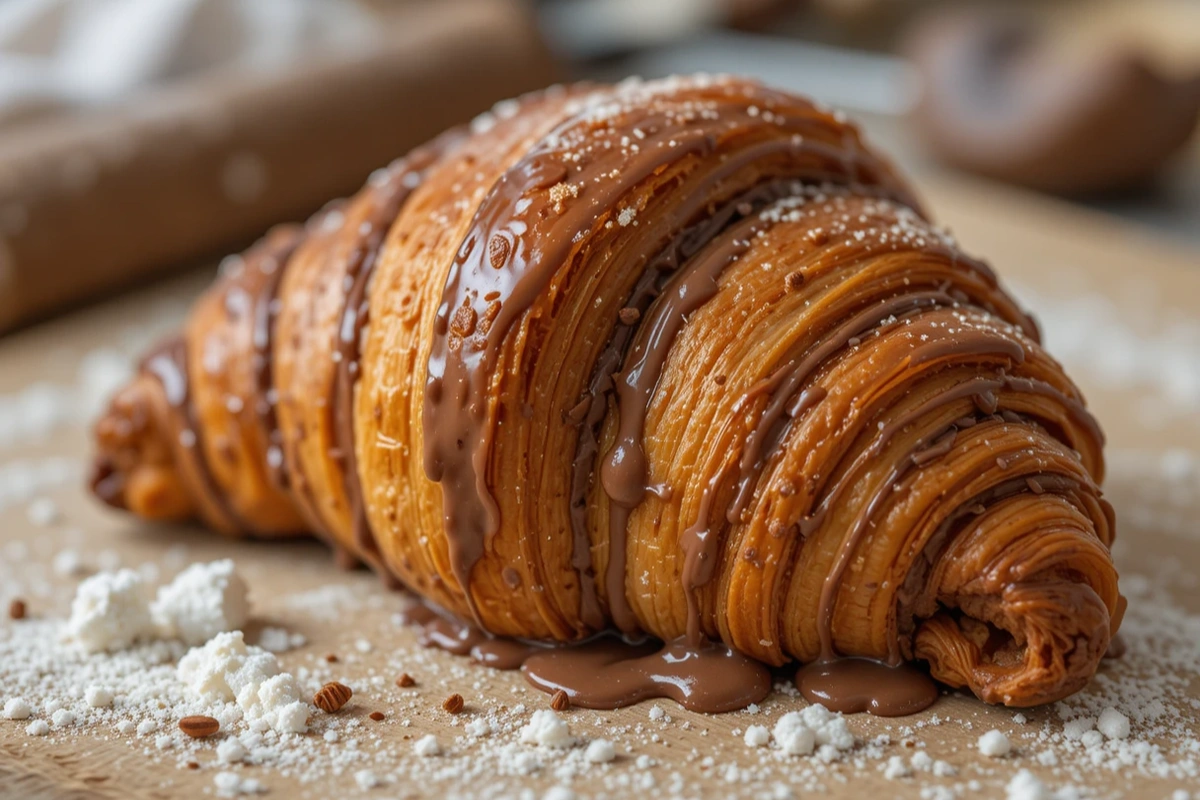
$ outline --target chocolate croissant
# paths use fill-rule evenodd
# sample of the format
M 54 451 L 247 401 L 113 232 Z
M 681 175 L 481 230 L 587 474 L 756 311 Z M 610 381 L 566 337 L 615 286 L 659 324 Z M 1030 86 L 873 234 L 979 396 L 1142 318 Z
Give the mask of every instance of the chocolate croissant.
M 605 86 L 557 87 L 504 104 L 377 172 L 355 198 L 328 206 L 303 226 L 278 227 L 245 254 L 227 261 L 215 286 L 199 300 L 180 338 L 159 347 L 97 425 L 96 493 L 109 504 L 155 520 L 197 517 L 224 534 L 269 537 L 312 533 L 484 633 L 528 642 L 577 643 L 608 630 L 666 640 L 673 665 L 715 648 L 728 663 L 833 665 L 856 657 L 892 665 L 923 661 L 934 678 L 992 703 L 1025 706 L 1063 698 L 1088 682 L 1116 631 L 1123 608 L 1110 552 L 1115 520 L 1101 493 L 1103 436 L 1075 386 L 1039 344 L 1038 329 L 988 269 L 930 223 L 910 188 L 839 113 L 741 79 L 695 77 Z M 585 645 L 596 669 L 612 664 Z

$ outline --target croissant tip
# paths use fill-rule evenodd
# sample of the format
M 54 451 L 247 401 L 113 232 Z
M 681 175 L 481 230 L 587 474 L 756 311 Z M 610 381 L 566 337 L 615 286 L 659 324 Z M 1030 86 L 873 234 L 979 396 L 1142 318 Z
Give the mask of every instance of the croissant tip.
M 96 457 L 93 463 L 87 484 L 93 496 L 110 507 L 124 511 L 129 509 L 125 499 L 126 484 L 125 477 L 117 468 L 115 463 L 111 457 L 101 454 Z

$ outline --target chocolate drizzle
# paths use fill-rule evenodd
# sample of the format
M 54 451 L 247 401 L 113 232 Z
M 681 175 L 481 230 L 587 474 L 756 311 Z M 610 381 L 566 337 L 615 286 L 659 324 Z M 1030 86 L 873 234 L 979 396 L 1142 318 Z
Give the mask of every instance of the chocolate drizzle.
M 730 262 L 720 263 L 721 254 L 707 263 L 707 270 L 691 262 L 702 249 L 742 218 L 751 216 L 775 200 L 801 193 L 804 185 L 794 180 L 775 180 L 760 185 L 734 198 L 712 215 L 682 230 L 661 252 L 647 263 L 618 317 L 619 321 L 595 364 L 584 403 L 586 413 L 581 417 L 572 472 L 571 522 L 574 537 L 573 564 L 583 577 L 586 588 L 580 614 L 593 630 L 602 627 L 602 616 L 591 583 L 591 558 L 585 511 L 588 491 L 593 479 L 599 445 L 599 428 L 608 410 L 607 397 L 615 391 L 618 370 L 627 359 L 627 354 L 651 304 L 684 263 L 689 271 L 679 277 L 682 304 L 693 309 L 703 303 L 686 294 L 691 289 L 704 291 L 706 300 L 714 287 L 702 288 L 705 280 L 712 281 Z M 614 500 L 610 528 L 610 559 L 605 578 L 610 610 L 617 629 L 627 632 L 637 631 L 637 623 L 624 597 L 624 532 L 630 509 L 639 502 L 638 485 L 646 490 L 644 456 L 640 461 L 640 472 L 622 467 L 610 468 L 610 477 L 618 482 L 631 481 L 629 487 L 617 490 L 637 499 L 630 507 Z M 653 377 L 656 383 L 665 354 L 678 328 L 673 329 L 668 340 L 662 329 L 677 325 L 673 319 L 649 324 L 655 332 L 650 350 L 643 347 L 643 356 L 634 373 L 627 368 L 621 379 L 626 387 L 623 392 L 630 413 L 622 419 L 635 416 L 642 421 L 646 411 L 637 409 L 637 395 L 650 396 L 638 383 Z M 701 206 L 693 199 L 694 209 L 685 200 L 680 214 L 697 214 Z M 731 243 L 722 252 L 733 259 L 741 246 Z M 640 454 L 640 421 L 631 451 Z M 656 369 L 647 372 L 646 357 L 653 357 Z M 701 274 L 698 287 L 691 286 L 693 275 Z M 611 463 L 616 453 L 609 452 L 602 465 Z
M 198 425 L 191 399 L 187 345 L 183 337 L 174 337 L 161 344 L 144 357 L 140 368 L 147 374 L 158 380 L 163 389 L 168 415 L 167 423 L 172 439 L 173 448 L 179 459 L 180 466 L 193 476 L 192 484 L 199 493 L 199 499 L 213 524 L 224 532 L 233 533 L 243 529 L 242 523 L 210 470 L 204 448 L 203 429 Z
M 857 138 L 842 139 L 843 126 L 836 126 L 837 142 L 828 142 L 830 119 L 794 99 L 759 90 L 749 94 L 694 90 L 644 98 L 597 125 L 597 106 L 587 106 L 549 133 L 503 176 L 480 207 L 450 271 L 435 322 L 427 372 L 424 413 L 425 473 L 443 487 L 443 506 L 453 569 L 473 611 L 469 574 L 499 526 L 498 508 L 488 489 L 487 469 L 497 404 L 487 395 L 501 344 L 513 324 L 528 311 L 581 238 L 616 211 L 620 199 L 659 170 L 689 160 L 704 185 L 690 194 L 701 199 L 724 180 L 733 183 L 740 170 L 763 170 L 775 159 L 784 159 L 783 175 L 817 182 L 858 180 L 879 184 L 915 206 L 915 202 L 881 164 L 857 146 Z M 591 143 L 603 135 L 612 142 L 640 137 L 637 153 L 629 157 L 618 147 L 589 147 L 586 159 L 571 151 L 569 142 L 585 132 Z M 623 631 L 637 626 L 622 591 L 609 594 L 610 615 Z M 689 202 L 654 210 L 671 215 L 677 231 L 689 224 Z M 679 119 L 685 102 L 712 101 L 715 112 Z M 779 105 L 769 122 L 757 109 L 764 100 Z M 624 537 L 624 532 L 610 543 L 616 556 Z M 620 105 L 622 96 L 600 98 Z M 555 194 L 550 187 L 573 187 Z M 575 564 L 584 563 L 577 546 Z
M 332 448 L 342 468 L 344 489 L 349 507 L 355 545 L 367 558 L 379 558 L 379 547 L 367 518 L 362 484 L 358 473 L 355 436 L 354 390 L 360 371 L 362 331 L 369 321 L 368 287 L 383 244 L 391 225 L 412 193 L 421 183 L 424 171 L 440 160 L 446 151 L 462 140 L 464 133 L 459 129 L 453 129 L 394 163 L 386 170 L 373 177 L 371 182 L 372 208 L 355 232 L 357 238 L 345 268 L 345 298 L 335 340 L 335 373 L 331 403 L 333 420 Z
M 247 253 L 244 269 L 256 269 L 267 278 L 259 285 L 254 301 L 252 339 L 252 367 L 255 378 L 255 392 L 252 407 L 266 438 L 265 465 L 268 477 L 279 490 L 286 490 L 289 484 L 283 449 L 283 442 L 277 419 L 276 407 L 278 399 L 274 386 L 273 349 L 275 322 L 280 309 L 279 288 L 291 256 L 304 239 L 304 229 L 298 226 L 287 226 L 272 235 L 280 242 L 271 248 L 271 236 Z M 256 254 L 257 248 L 267 248 L 267 252 Z

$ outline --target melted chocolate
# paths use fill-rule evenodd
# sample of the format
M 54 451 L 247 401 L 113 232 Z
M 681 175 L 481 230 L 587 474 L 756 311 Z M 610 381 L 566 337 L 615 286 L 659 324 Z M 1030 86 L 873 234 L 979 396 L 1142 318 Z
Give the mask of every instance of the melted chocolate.
M 608 411 L 607 397 L 614 392 L 618 368 L 626 361 L 629 348 L 650 306 L 683 263 L 689 265 L 689 276 L 697 271 L 691 260 L 702 249 L 743 217 L 753 215 L 775 200 L 799 194 L 804 185 L 794 180 L 777 180 L 762 184 L 734 198 L 709 217 L 686 228 L 671 240 L 666 248 L 648 262 L 618 317 L 621 325 L 615 326 L 605 347 L 596 361 L 585 400 L 585 415 L 578 421 L 579 431 L 572 469 L 571 523 L 574 538 L 573 565 L 582 577 L 581 616 L 594 631 L 603 627 L 603 616 L 592 585 L 590 542 L 586 525 L 586 500 L 594 475 L 600 425 Z M 637 623 L 624 598 L 625 530 L 630 509 L 614 501 L 610 514 L 610 532 L 619 531 L 620 535 L 610 537 L 610 560 L 605 579 L 611 612 L 618 629 L 628 632 L 637 630 Z M 698 193 L 679 209 L 680 215 L 689 217 L 701 211 Z M 664 351 L 669 344 L 658 336 L 657 348 Z M 644 420 L 645 412 L 632 403 L 634 413 Z M 636 384 L 645 374 L 643 358 L 643 366 L 635 380 Z M 623 392 L 636 398 L 638 388 Z M 628 388 L 630 374 L 627 369 L 623 380 Z M 634 485 L 645 481 L 643 464 L 642 477 L 634 481 Z M 635 446 L 641 450 L 640 432 Z M 653 358 L 658 362 L 662 353 L 655 353 Z M 726 266 L 710 261 L 708 266 Z M 604 463 L 612 463 L 611 453 Z M 662 369 L 660 362 L 654 376 Z
M 766 666 L 721 644 L 706 642 L 697 647 L 683 639 L 665 644 L 651 640 L 637 641 L 606 633 L 579 643 L 553 645 L 493 636 L 425 603 L 416 603 L 402 614 L 403 621 L 418 628 L 418 641 L 422 646 L 438 648 L 458 656 L 469 656 L 480 664 L 503 670 L 522 669 L 529 683 L 548 694 L 565 691 L 575 706 L 602 709 L 620 708 L 650 698 L 669 698 L 692 710 L 715 713 L 737 710 L 764 699 L 771 688 L 770 674 Z
M 282 490 L 289 487 L 281 433 L 278 426 L 276 409 L 277 399 L 273 380 L 274 370 L 273 344 L 276 318 L 279 310 L 278 291 L 291 256 L 304 238 L 304 229 L 298 225 L 279 229 L 246 254 L 244 270 L 254 269 L 267 277 L 259 285 L 255 296 L 252 338 L 252 365 L 255 377 L 255 395 L 252 406 L 266 437 L 266 468 L 268 476 L 276 487 Z
M 203 507 L 215 518 L 211 521 L 221 530 L 231 532 L 242 530 L 243 526 L 212 473 L 205 453 L 202 430 L 197 422 L 191 396 L 186 342 L 181 336 L 166 341 L 145 356 L 141 365 L 143 371 L 157 379 L 163 388 L 168 410 L 168 425 L 172 433 L 171 446 L 186 474 L 194 476 L 192 486 L 198 493 Z
M 660 645 L 656 643 L 631 644 L 615 637 L 605 637 L 588 643 L 544 650 L 529 656 L 522 668 L 530 683 L 546 692 L 565 691 L 574 706 L 599 709 L 624 707 L 650 698 L 668 698 L 691 710 L 714 713 L 737 710 L 765 699 L 771 688 L 771 676 L 766 666 L 719 643 L 705 642 L 699 645 L 682 638 Z
M 772 399 L 762 414 L 756 427 L 747 440 L 741 461 L 743 473 L 736 498 L 725 516 L 731 522 L 737 521 L 748 499 L 752 474 L 757 474 L 763 463 L 759 442 L 773 428 L 777 429 L 773 438 L 776 443 L 782 438 L 779 422 L 789 404 L 802 411 L 808 404 L 815 404 L 822 395 L 815 391 L 801 402 L 802 387 L 821 364 L 846 346 L 851 339 L 860 336 L 900 313 L 950 300 L 944 293 L 929 292 L 908 294 L 884 300 L 840 322 L 823 341 L 803 356 L 789 363 L 741 397 L 734 406 L 737 411 L 745 408 L 757 395 L 770 393 Z M 688 600 L 688 636 L 699 634 L 699 612 L 696 591 L 710 581 L 715 570 L 718 539 L 709 522 L 713 502 L 727 474 L 724 468 L 714 473 L 704 488 L 696 521 L 682 534 L 681 543 L 685 550 L 684 584 Z M 729 418 L 727 425 L 742 417 L 735 411 Z
M 378 559 L 379 547 L 367 519 L 363 490 L 357 467 L 354 416 L 354 390 L 360 370 L 362 330 L 369 322 L 368 287 L 389 229 L 413 191 L 420 185 L 424 172 L 442 158 L 446 151 L 462 140 L 464 133 L 459 129 L 453 129 L 394 163 L 371 181 L 372 209 L 354 232 L 357 238 L 345 269 L 346 293 L 335 341 L 336 365 L 331 404 L 333 419 L 332 446 L 341 463 L 344 489 L 349 506 L 355 544 L 367 558 Z
M 802 695 L 812 703 L 818 703 L 835 712 L 850 713 L 868 712 L 876 716 L 889 717 L 910 715 L 921 711 L 933 704 L 938 696 L 937 686 L 927 673 L 911 663 L 892 666 L 876 660 L 861 658 L 838 658 L 831 660 L 819 660 L 803 667 L 796 673 L 795 682 Z
M 772 157 L 788 159 L 787 173 L 812 180 L 854 180 L 885 185 L 894 194 L 916 205 L 882 165 L 858 148 L 856 136 L 833 145 L 821 140 L 842 127 L 788 97 L 757 91 L 752 95 L 691 91 L 677 99 L 712 101 L 719 112 L 681 121 L 675 97 L 633 105 L 598 129 L 595 107 L 586 108 L 547 135 L 499 181 L 481 205 L 451 269 L 439 308 L 428 363 L 424 413 L 425 473 L 443 486 L 443 504 L 454 572 L 470 602 L 469 573 L 499 525 L 498 508 L 487 487 L 486 471 L 496 410 L 487 393 L 499 348 L 510 328 L 534 303 L 577 241 L 609 214 L 614 214 L 621 198 L 660 169 L 691 158 L 696 169 L 715 168 L 708 181 L 710 187 L 752 165 L 762 168 Z M 632 155 L 617 147 L 588 147 L 586 159 L 570 150 L 571 136 L 585 130 L 593 144 L 600 138 L 638 140 L 638 151 Z M 609 595 L 610 612 L 618 627 L 631 630 L 636 624 L 622 591 Z M 564 204 L 546 189 L 568 182 L 574 189 L 573 198 Z M 678 209 L 664 209 L 679 231 L 689 223 Z M 769 123 L 757 112 L 759 105 L 770 102 L 779 107 Z M 707 189 L 697 189 L 692 196 L 708 197 Z

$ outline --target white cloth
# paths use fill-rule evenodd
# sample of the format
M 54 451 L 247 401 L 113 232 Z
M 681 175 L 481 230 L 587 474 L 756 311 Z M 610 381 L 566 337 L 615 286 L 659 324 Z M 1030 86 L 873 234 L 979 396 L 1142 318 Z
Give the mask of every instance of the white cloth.
M 371 11 L 356 0 L 1 0 L 0 5 L 0 123 L 60 109 L 110 103 L 144 86 L 223 66 L 263 69 L 277 68 L 318 53 L 358 48 L 373 42 L 380 28 Z

